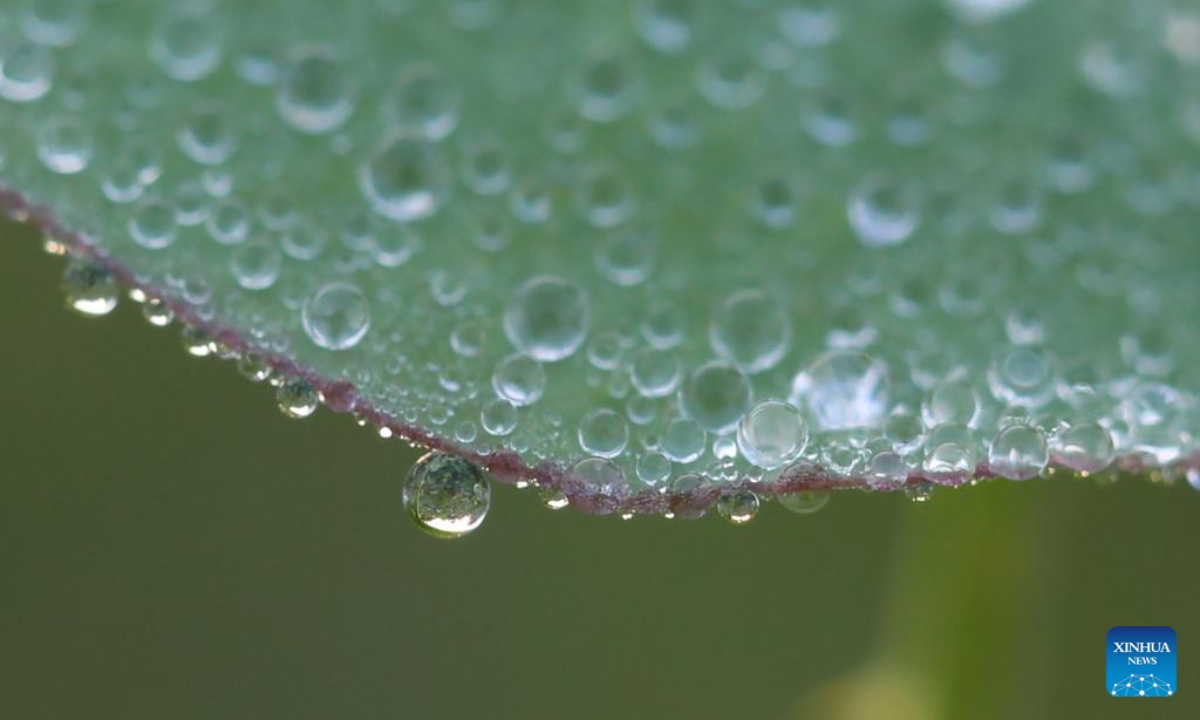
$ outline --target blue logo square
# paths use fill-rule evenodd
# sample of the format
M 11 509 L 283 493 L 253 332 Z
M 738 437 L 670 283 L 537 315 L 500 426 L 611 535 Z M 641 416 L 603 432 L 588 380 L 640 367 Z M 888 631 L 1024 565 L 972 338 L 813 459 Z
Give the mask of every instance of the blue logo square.
M 1113 627 L 1107 634 L 1107 690 L 1111 697 L 1171 697 L 1177 691 L 1176 634 L 1171 627 L 1121 627 Z

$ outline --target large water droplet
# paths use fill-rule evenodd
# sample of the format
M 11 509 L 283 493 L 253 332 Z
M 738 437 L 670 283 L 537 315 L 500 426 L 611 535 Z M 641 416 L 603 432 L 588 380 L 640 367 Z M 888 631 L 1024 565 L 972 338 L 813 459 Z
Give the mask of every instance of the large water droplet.
M 790 401 L 798 407 L 806 407 L 821 429 L 843 429 L 869 427 L 878 427 L 886 416 L 890 403 L 887 366 L 881 361 L 861 353 L 836 351 L 821 356 L 794 379 Z
M 459 457 L 439 452 L 430 452 L 415 463 L 403 488 L 403 503 L 410 516 L 423 531 L 440 538 L 459 538 L 475 530 L 483 523 L 490 507 L 491 493 L 490 486 L 482 470 L 478 467 Z

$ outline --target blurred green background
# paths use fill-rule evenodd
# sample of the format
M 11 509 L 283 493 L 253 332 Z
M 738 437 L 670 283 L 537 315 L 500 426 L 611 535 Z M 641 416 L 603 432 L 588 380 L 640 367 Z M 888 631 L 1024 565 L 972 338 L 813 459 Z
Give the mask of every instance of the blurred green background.
M 324 411 L 308 421 L 287 420 L 275 410 L 269 389 L 244 381 L 229 363 L 186 356 L 174 330 L 153 329 L 126 302 L 111 318 L 86 320 L 65 312 L 57 286 L 63 261 L 44 255 L 32 231 L 0 223 L 0 307 L 6 307 L 0 378 L 0 717 L 24 720 L 487 718 L 1185 718 L 1200 715 L 1200 492 L 1129 481 L 1106 486 L 1061 478 L 940 493 L 923 506 L 893 495 L 840 494 L 816 516 L 798 517 L 770 504 L 749 527 L 733 528 L 713 517 L 697 522 L 603 518 L 545 510 L 533 492 L 498 486 L 485 527 L 461 541 L 440 541 L 421 535 L 402 512 L 398 488 L 417 452 Z M 1105 691 L 1105 634 L 1114 624 L 1174 626 L 1181 652 L 1177 697 L 1147 702 L 1109 698 Z

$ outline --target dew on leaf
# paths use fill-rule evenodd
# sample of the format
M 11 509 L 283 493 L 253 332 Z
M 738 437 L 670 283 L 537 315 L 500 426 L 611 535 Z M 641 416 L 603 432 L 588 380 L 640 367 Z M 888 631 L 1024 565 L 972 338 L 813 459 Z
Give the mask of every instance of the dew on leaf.
M 338 281 L 322 286 L 307 299 L 302 309 L 302 321 L 305 332 L 313 343 L 326 350 L 339 351 L 350 349 L 359 344 L 370 328 L 371 318 L 369 303 L 361 290 L 350 283 Z

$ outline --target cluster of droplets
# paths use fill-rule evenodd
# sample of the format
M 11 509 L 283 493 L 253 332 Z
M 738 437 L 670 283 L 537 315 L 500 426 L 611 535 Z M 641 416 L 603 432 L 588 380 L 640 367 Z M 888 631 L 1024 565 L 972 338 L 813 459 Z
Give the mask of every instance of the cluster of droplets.
M 859 8 L 830 3 L 628 0 L 616 15 L 598 1 L 532 8 L 492 1 L 243 6 L 222 0 L 170 3 L 145 14 L 127 0 L 29 0 L 0 11 L 0 118 L 12 132 L 0 142 L 0 183 L 55 206 L 57 219 L 162 297 L 143 299 L 147 320 L 162 327 L 177 314 L 237 334 L 253 379 L 256 357 L 287 357 L 316 377 L 344 384 L 397 424 L 421 427 L 470 454 L 515 453 L 527 467 L 554 464 L 594 494 L 714 497 L 719 515 L 743 523 L 788 482 L 900 490 L 921 501 L 936 487 L 992 476 L 1024 481 L 1061 469 L 1090 476 L 1121 466 L 1172 474 L 1195 459 L 1200 372 L 1180 358 L 1199 341 L 1186 313 L 1199 288 L 1194 249 L 1180 219 L 1200 205 L 1200 179 L 1193 167 L 1200 138 L 1200 19 L 1183 9 L 1104 2 L 1058 5 L 1041 0 L 927 0 Z M 72 308 L 101 315 L 115 307 L 118 284 L 100 263 L 76 258 L 64 278 Z M 310 381 L 266 371 L 286 415 L 307 417 L 321 398 Z M 1080 28 L 1034 53 L 1023 44 L 1029 26 Z M 143 73 L 127 73 L 103 50 L 135 39 Z M 823 505 L 824 490 L 780 495 L 784 507 L 806 513 Z M 231 354 L 192 325 L 184 343 L 194 355 Z M 605 43 L 580 18 L 594 7 L 618 19 Z M 913 43 L 901 29 L 924 17 L 932 42 Z M 569 492 L 547 484 L 546 504 L 562 506 Z M 705 510 L 673 507 L 684 518 Z

